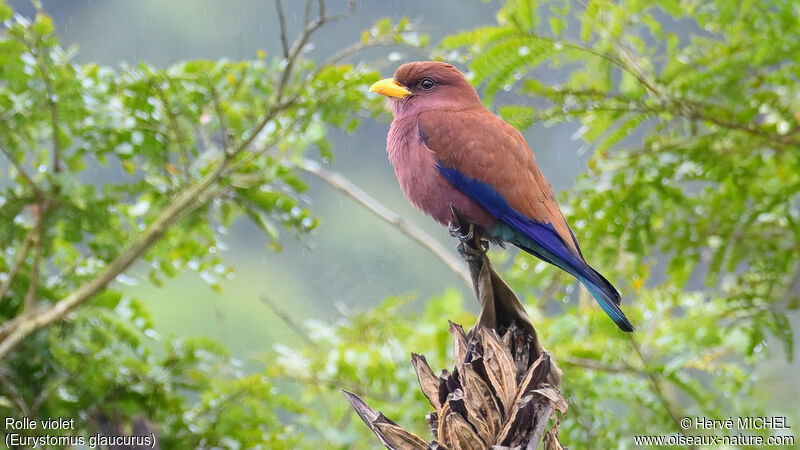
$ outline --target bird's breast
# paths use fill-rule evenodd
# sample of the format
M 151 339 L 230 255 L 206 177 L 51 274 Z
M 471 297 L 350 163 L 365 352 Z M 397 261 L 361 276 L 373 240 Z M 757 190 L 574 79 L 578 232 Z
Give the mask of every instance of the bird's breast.
M 396 118 L 392 123 L 387 140 L 387 151 L 399 183 L 407 199 L 417 208 L 421 210 L 443 225 L 448 225 L 452 218 L 450 207 L 451 203 L 470 221 L 489 231 L 494 227 L 494 220 L 487 211 L 456 188 L 442 176 L 438 169 L 435 154 L 424 143 L 419 133 L 416 116 Z

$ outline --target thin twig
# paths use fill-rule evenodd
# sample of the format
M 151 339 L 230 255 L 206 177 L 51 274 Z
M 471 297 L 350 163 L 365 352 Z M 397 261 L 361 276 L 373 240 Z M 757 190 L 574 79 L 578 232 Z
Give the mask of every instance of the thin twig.
M 23 179 L 33 190 L 39 200 L 44 199 L 44 194 L 39 187 L 33 180 L 24 170 L 21 165 L 13 156 L 10 152 L 2 142 L 0 142 L 0 150 L 14 167 Z
M 800 268 L 799 266 L 792 276 L 787 286 L 786 290 L 779 300 L 770 306 L 774 311 L 783 312 L 788 308 L 793 299 L 797 299 L 800 294 Z
M 61 155 L 60 123 L 57 101 L 55 101 L 56 95 L 55 90 L 49 77 L 49 72 L 41 52 L 32 45 L 28 44 L 28 48 L 31 53 L 35 55 L 36 62 L 46 89 L 47 101 L 50 111 L 51 117 L 53 154 L 52 158 L 53 172 L 56 174 L 60 173 L 61 169 L 60 165 Z
M 46 212 L 46 206 L 39 204 L 35 227 L 35 231 L 32 244 L 34 247 L 34 258 L 31 270 L 31 275 L 29 281 L 28 290 L 24 298 L 23 305 L 23 311 L 32 311 L 35 306 L 35 296 L 39 281 L 41 266 L 41 258 L 43 243 L 44 228 L 43 223 Z
M 275 118 L 277 114 L 281 112 L 290 106 L 294 100 L 294 97 L 280 104 L 268 111 L 262 119 L 252 130 L 242 142 L 238 144 L 234 144 L 234 152 L 238 153 L 248 148 L 260 133 L 266 126 L 267 124 Z
M 618 366 L 606 364 L 596 360 L 584 358 L 566 357 L 559 360 L 567 365 L 609 373 L 620 373 L 641 375 L 645 372 L 639 369 L 626 365 L 620 365 Z
M 552 38 L 535 34 L 530 36 L 554 44 L 559 44 L 572 49 L 588 53 L 606 60 L 633 76 L 639 83 L 654 95 L 660 96 L 660 92 L 648 80 L 644 78 L 635 70 L 629 67 L 624 61 L 612 54 L 602 51 L 577 43 L 561 39 Z
M 6 392 L 8 392 L 14 400 L 23 416 L 30 416 L 30 410 L 27 406 L 21 394 L 17 388 L 12 384 L 6 375 L 5 370 L 0 370 L 0 382 L 3 386 Z
M 263 144 L 260 149 L 249 152 L 235 163 L 230 166 L 222 176 L 226 176 L 237 171 L 259 157 L 267 152 L 284 137 L 294 130 L 285 126 L 275 133 L 270 141 Z M 332 92 L 328 97 L 322 96 L 316 99 L 318 105 L 325 105 L 329 97 L 336 95 Z M 258 133 L 253 133 L 242 145 L 241 149 L 245 148 L 244 146 L 250 145 L 254 140 Z M 299 92 L 284 102 L 287 106 L 293 104 L 299 97 Z M 265 124 L 270 121 L 268 120 L 256 127 L 263 129 Z
M 33 235 L 36 229 L 32 228 L 28 232 L 24 238 L 20 249 L 19 249 L 6 279 L 0 287 L 0 302 L 5 297 L 15 277 L 28 255 L 30 250 L 33 239 Z
M 310 23 L 312 0 L 306 0 L 305 4 L 304 13 L 304 27 L 308 27 Z M 319 16 L 320 18 L 324 16 Z
M 250 163 L 257 158 L 265 154 L 271 149 L 284 137 L 291 133 L 293 131 L 287 127 L 276 132 L 268 142 L 264 143 L 260 149 L 254 150 L 247 153 L 241 158 L 229 167 L 224 175 L 224 177 L 236 172 Z
M 638 60 L 637 56 L 632 53 L 626 46 L 619 42 L 616 47 L 621 50 L 621 56 L 619 59 L 623 64 L 628 63 L 633 67 L 629 72 L 635 72 L 638 80 L 646 87 L 655 85 L 654 83 L 642 67 Z M 655 91 L 651 86 L 650 91 L 655 94 L 661 94 Z
M 675 412 L 671 403 L 664 392 L 661 381 L 652 371 L 647 370 L 648 362 L 641 351 L 639 344 L 633 336 L 633 334 L 629 334 L 628 336 L 634 350 L 644 367 L 643 372 L 647 377 L 651 385 L 651 389 L 658 399 L 681 433 L 685 435 L 687 433 L 681 425 L 681 415 Z
M 795 146 L 800 143 L 792 139 L 788 136 L 768 132 L 759 127 L 748 124 L 744 124 L 727 121 L 705 113 L 697 109 L 693 109 L 690 113 L 683 115 L 689 119 L 698 119 L 710 122 L 714 124 L 728 129 L 741 131 L 754 136 L 764 138 L 784 145 Z
M 420 47 L 413 46 L 413 45 L 395 41 L 391 38 L 380 38 L 382 39 L 366 42 L 368 43 L 358 42 L 353 44 L 335 53 L 322 63 L 319 67 L 309 79 L 312 80 L 317 76 L 322 69 L 335 64 L 346 58 L 366 49 L 385 46 L 404 47 L 415 50 L 420 51 Z
M 211 93 L 212 99 L 218 118 L 222 142 L 223 153 L 228 154 L 232 152 L 236 150 L 229 147 L 228 139 L 232 136 L 230 136 L 225 117 L 224 117 L 218 93 L 215 86 L 209 82 L 209 88 Z
M 280 33 L 280 39 L 282 47 L 284 58 L 288 60 L 289 56 L 289 50 L 287 37 L 286 32 L 286 22 L 281 0 L 275 0 L 275 3 L 279 21 Z
M 189 151 L 186 145 L 186 141 L 180 130 L 178 119 L 171 107 L 164 91 L 159 85 L 156 85 L 156 90 L 161 101 L 163 103 L 168 123 L 174 134 L 177 143 L 181 152 L 182 167 L 184 172 L 184 177 L 189 177 Z
M 309 160 L 304 160 L 299 163 L 299 168 L 314 175 L 335 189 L 349 196 L 365 207 L 377 216 L 393 226 L 417 242 L 432 253 L 465 282 L 466 286 L 472 287 L 472 280 L 458 258 L 432 236 L 412 223 L 408 222 L 365 192 L 341 174 L 322 167 L 319 163 Z
M 542 294 L 539 302 L 542 308 L 545 308 L 547 304 L 553 299 L 556 293 L 559 289 L 561 285 L 562 276 L 562 272 L 557 272 L 554 276 L 550 283 L 547 287 Z
M 325 0 L 318 0 L 318 13 L 319 17 L 324 17 L 326 14 L 325 10 L 326 10 Z
M 276 97 L 278 102 L 282 100 L 285 93 L 285 89 L 293 71 L 296 61 L 302 50 L 306 45 L 313 34 L 317 30 L 324 24 L 337 21 L 350 16 L 355 10 L 356 4 L 356 0 L 350 0 L 347 10 L 341 13 L 329 16 L 325 15 L 319 16 L 315 21 L 310 21 L 310 10 L 311 0 L 306 3 L 304 22 L 304 27 L 300 35 L 295 41 L 288 53 L 287 64 L 283 72 L 278 84 Z M 282 23 L 282 29 L 281 34 L 285 33 L 285 23 Z M 321 6 L 321 10 L 324 10 L 324 6 Z M 325 0 L 318 0 L 321 2 Z
M 259 296 L 260 301 L 263 303 L 293 331 L 308 345 L 311 346 L 317 345 L 314 342 L 305 331 L 302 326 L 295 322 L 293 318 L 284 310 L 271 300 L 264 293 Z
M 246 138 L 236 148 L 236 152 L 250 145 L 269 122 L 279 112 L 285 109 L 296 101 L 301 95 L 302 91 L 295 92 L 284 100 L 286 87 L 300 52 L 315 31 L 326 23 L 340 20 L 350 15 L 355 11 L 356 1 L 350 0 L 348 8 L 345 12 L 331 16 L 321 15 L 316 21 L 309 23 L 310 18 L 306 18 L 304 29 L 295 41 L 290 50 L 284 42 L 286 34 L 286 25 L 280 0 L 276 0 L 276 6 L 278 10 L 282 43 L 285 47 L 284 52 L 286 61 L 286 65 L 282 73 L 277 87 L 276 100 L 277 106 L 273 109 L 272 114 L 267 114 Z M 322 64 L 309 76 L 307 81 L 313 81 L 325 67 L 361 49 L 357 48 L 348 52 L 340 52 L 332 56 L 329 60 Z M 320 11 L 325 11 L 324 0 L 320 0 Z M 310 11 L 310 3 L 307 3 L 306 12 Z

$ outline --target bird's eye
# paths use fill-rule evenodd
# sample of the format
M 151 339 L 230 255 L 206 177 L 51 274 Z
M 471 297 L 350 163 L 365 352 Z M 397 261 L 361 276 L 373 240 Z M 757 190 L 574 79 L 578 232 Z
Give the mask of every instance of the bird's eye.
M 423 90 L 428 91 L 433 90 L 436 86 L 436 82 L 430 78 L 425 77 L 421 80 L 419 85 Z

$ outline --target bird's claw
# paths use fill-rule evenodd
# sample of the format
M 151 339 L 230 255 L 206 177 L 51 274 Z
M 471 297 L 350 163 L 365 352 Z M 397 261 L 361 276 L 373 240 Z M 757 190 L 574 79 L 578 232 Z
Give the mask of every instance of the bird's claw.
M 453 220 L 448 227 L 450 235 L 458 239 L 459 243 L 456 248 L 464 260 L 470 263 L 480 261 L 489 249 L 489 242 L 481 238 L 481 234 L 479 229 L 472 223 L 466 220 L 456 208 L 451 203 L 451 210 L 453 214 Z M 468 224 L 468 228 L 466 232 L 464 230 L 466 224 Z
M 469 225 L 469 229 L 467 233 L 463 233 L 461 226 L 458 226 L 451 223 L 448 228 L 451 236 L 458 238 L 462 242 L 468 242 L 473 240 L 474 236 L 474 226 L 471 222 Z
M 475 251 L 475 249 L 464 242 L 462 242 L 457 245 L 456 249 L 464 260 L 469 263 L 476 262 L 481 259 L 481 253 Z
M 489 251 L 489 241 L 482 239 L 475 239 L 474 229 L 471 224 L 470 231 L 466 234 L 460 234 L 456 236 L 460 241 L 456 248 L 462 258 L 468 262 L 473 262 L 478 261 Z

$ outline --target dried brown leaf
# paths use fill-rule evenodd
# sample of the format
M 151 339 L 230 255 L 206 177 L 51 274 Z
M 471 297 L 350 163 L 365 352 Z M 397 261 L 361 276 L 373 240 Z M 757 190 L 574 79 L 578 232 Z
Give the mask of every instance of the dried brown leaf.
M 462 418 L 467 419 L 467 411 L 465 403 L 463 396 L 463 390 L 459 388 L 449 394 L 447 399 L 450 409 L 456 412 L 462 416 Z
M 339 389 L 351 405 L 357 414 L 382 443 L 388 448 L 392 448 L 392 445 L 390 441 L 377 426 L 378 423 L 397 426 L 395 423 L 388 419 L 379 412 L 377 412 L 372 409 L 361 399 L 356 395 L 343 389 Z
M 544 446 L 544 450 L 564 450 L 564 447 L 560 443 L 558 439 L 558 427 L 554 427 L 546 432 L 543 440 Z
M 494 394 L 484 380 L 476 373 L 471 364 L 467 363 L 462 367 L 461 376 L 462 384 L 464 388 L 464 395 L 465 401 L 468 405 L 469 410 L 478 411 L 480 417 L 482 417 L 487 430 L 487 436 L 494 437 L 499 432 L 502 425 L 502 416 L 498 405 L 498 401 Z M 486 438 L 487 442 L 491 441 L 491 438 Z
M 527 442 L 526 450 L 536 450 L 543 439 L 543 436 L 553 410 L 552 405 L 547 402 L 537 402 L 534 408 L 535 412 L 534 413 L 533 427 L 525 438 Z
M 510 413 L 497 439 L 497 443 L 504 445 L 511 445 L 512 441 L 517 437 L 517 434 L 520 429 L 527 429 L 532 422 L 534 410 L 534 395 L 526 395 L 513 405 L 515 406 L 510 409 Z
M 486 448 L 486 443 L 480 437 L 469 423 L 459 414 L 452 410 L 448 410 L 448 414 L 444 418 L 444 431 L 447 435 L 448 446 L 455 450 L 482 450 Z
M 420 437 L 414 434 L 409 432 L 398 426 L 390 423 L 375 423 L 374 426 L 383 436 L 391 447 L 400 450 L 428 450 L 428 443 Z
M 457 369 L 460 369 L 464 362 L 467 352 L 467 337 L 462 326 L 449 321 L 449 329 L 453 337 L 453 346 L 454 364 Z
M 486 371 L 492 386 L 497 394 L 506 413 L 505 417 L 508 417 L 508 412 L 514 404 L 514 398 L 516 394 L 516 367 L 508 350 L 505 348 L 494 330 L 482 328 L 479 332 L 484 349 L 484 358 Z
M 425 417 L 431 433 L 432 433 L 434 440 L 438 440 L 438 426 L 439 428 L 438 413 L 435 411 L 428 413 Z
M 530 391 L 540 386 L 546 379 L 550 370 L 550 360 L 549 353 L 545 352 L 529 367 L 524 377 L 521 381 L 517 389 L 515 397 L 515 401 L 517 401 Z
M 439 413 L 438 429 L 436 434 L 439 440 L 440 444 L 445 446 L 449 448 L 451 447 L 451 442 L 446 427 L 446 420 L 447 415 L 457 413 L 450 411 L 448 403 L 444 403 Z
M 461 390 L 456 390 L 447 401 L 452 409 L 461 413 L 468 423 L 470 423 L 483 441 L 490 442 L 493 438 L 493 434 L 490 430 L 490 426 L 485 417 L 481 412 L 481 406 L 483 406 L 479 401 L 477 407 L 473 399 L 467 402 L 466 395 Z
M 563 416 L 566 412 L 568 408 L 567 404 L 560 392 L 556 389 L 551 387 L 540 387 L 542 388 L 533 389 L 532 392 L 538 394 L 547 398 L 553 405 L 554 409 L 558 410 Z
M 502 342 L 504 346 L 509 349 L 512 349 L 515 332 L 518 330 L 516 323 L 512 323 L 505 332 L 505 333 L 502 337 Z
M 441 403 L 439 397 L 439 379 L 435 375 L 433 371 L 428 364 L 425 357 L 423 355 L 412 353 L 411 362 L 416 373 L 422 391 L 425 396 L 434 409 L 438 411 L 441 407 Z

